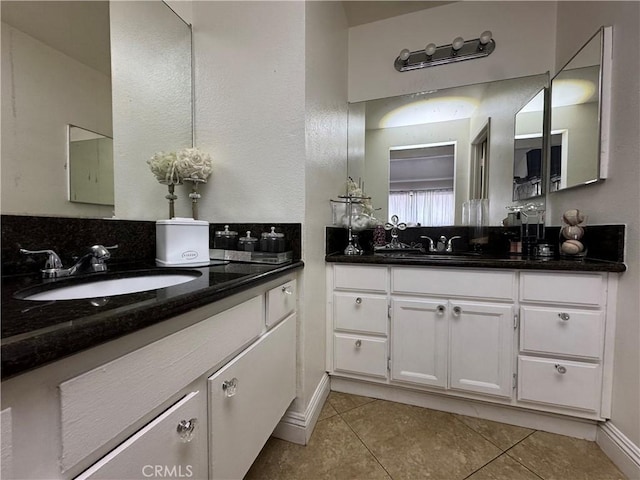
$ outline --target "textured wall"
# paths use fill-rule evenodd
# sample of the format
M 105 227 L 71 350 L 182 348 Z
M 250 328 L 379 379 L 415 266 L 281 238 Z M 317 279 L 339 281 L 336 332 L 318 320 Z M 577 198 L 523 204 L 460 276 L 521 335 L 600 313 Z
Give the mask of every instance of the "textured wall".
M 515 2 L 509 1 L 483 2 L 457 2 L 352 28 L 349 32 L 349 100 L 353 102 L 402 94 L 445 88 L 542 73 L 553 68 L 555 31 L 555 2 Z M 489 57 L 476 60 L 400 73 L 395 70 L 393 63 L 401 49 L 419 50 L 431 42 L 440 45 L 450 44 L 455 37 L 460 36 L 467 39 L 477 38 L 485 30 L 491 30 L 496 43 L 496 49 Z
M 214 169 L 211 180 L 203 189 L 200 217 L 211 222 L 258 221 L 302 222 L 304 218 L 305 168 L 305 96 L 304 2 L 234 2 L 193 2 L 194 30 L 196 125 L 196 145 L 212 155 Z
M 623 45 L 640 45 L 640 3 L 636 2 L 559 2 L 557 25 L 557 51 L 556 66 L 561 67 L 602 25 L 613 26 L 612 90 L 609 178 L 603 183 L 549 194 L 547 200 L 548 218 L 550 223 L 558 225 L 563 211 L 570 208 L 580 208 L 589 215 L 589 223 L 603 224 L 626 223 L 627 240 L 625 260 L 629 268 L 620 278 L 617 308 L 616 340 L 612 421 L 635 445 L 640 446 L 640 342 L 639 300 L 640 282 L 640 251 L 638 239 L 640 235 L 640 161 L 640 133 L 638 129 L 640 122 L 640 56 L 628 55 Z

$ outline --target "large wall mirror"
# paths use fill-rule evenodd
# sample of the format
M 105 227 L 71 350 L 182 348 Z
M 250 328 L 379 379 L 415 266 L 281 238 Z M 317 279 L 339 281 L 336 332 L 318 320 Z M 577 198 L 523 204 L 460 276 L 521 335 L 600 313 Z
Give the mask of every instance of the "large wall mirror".
M 513 201 L 525 200 L 545 194 L 543 167 L 545 162 L 544 121 L 545 94 L 548 89 L 542 89 L 522 107 L 515 116 L 513 184 Z
M 385 221 L 395 214 L 403 221 L 424 226 L 462 225 L 462 204 L 469 199 L 473 181 L 471 177 L 475 140 L 490 122 L 490 130 L 484 150 L 487 158 L 483 171 L 487 172 L 486 188 L 490 203 L 490 225 L 499 225 L 506 214 L 505 206 L 512 204 L 514 169 L 514 135 L 517 111 L 542 89 L 548 86 L 548 74 L 532 76 L 354 103 L 349 104 L 349 126 L 348 175 L 356 181 L 361 180 L 364 184 L 365 193 L 371 196 L 376 218 Z
M 125 211 L 117 211 L 122 195 L 135 195 L 136 182 L 128 164 L 133 161 L 122 152 L 135 152 L 135 160 L 146 170 L 145 160 L 158 150 L 191 146 L 193 141 L 191 58 L 191 28 L 162 1 L 113 2 L 103 1 L 2 1 L 2 214 L 92 217 L 112 217 L 115 213 L 122 218 L 133 218 Z M 113 139 L 113 166 L 103 170 L 99 177 L 111 185 L 79 184 L 81 178 L 88 179 L 87 163 L 72 161 L 73 155 L 91 143 L 74 143 L 69 136 L 69 124 Z M 75 182 L 81 193 L 69 194 L 74 188 L 70 182 Z
M 551 140 L 549 170 L 549 191 L 553 192 L 600 181 L 604 178 L 602 163 L 603 106 L 608 102 L 605 78 L 606 70 L 604 50 L 611 44 L 607 39 L 610 34 L 610 28 L 601 28 L 555 76 L 551 83 Z

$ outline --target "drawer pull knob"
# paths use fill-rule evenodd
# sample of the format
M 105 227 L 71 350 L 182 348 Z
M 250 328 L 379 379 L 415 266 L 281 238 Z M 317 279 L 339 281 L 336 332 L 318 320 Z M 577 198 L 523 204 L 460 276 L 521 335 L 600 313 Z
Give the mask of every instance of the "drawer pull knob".
M 453 316 L 456 317 L 460 317 L 462 311 L 461 307 L 457 306 L 453 307 Z
M 357 341 L 356 339 L 355 346 L 356 348 L 360 348 L 362 344 L 361 340 L 359 338 Z
M 197 418 L 193 418 L 189 420 L 181 420 L 178 424 L 177 428 L 177 432 L 182 442 L 187 443 L 193 439 L 194 435 L 195 428 L 197 424 Z
M 558 313 L 559 318 L 563 321 L 568 321 L 570 319 L 570 315 L 568 313 L 562 312 L 563 313 Z
M 231 397 L 235 395 L 237 391 L 238 381 L 238 379 L 234 377 L 230 380 L 227 380 L 223 382 L 222 387 L 226 397 Z
M 438 305 L 436 308 L 436 313 L 440 316 L 444 315 L 446 308 L 444 305 Z
M 293 292 L 291 290 L 289 286 L 283 286 L 282 288 L 282 292 L 287 295 L 292 295 Z
M 567 371 L 566 367 L 562 366 L 563 365 L 556 364 L 555 367 L 558 373 L 563 374 L 565 374 Z
M 358 305 L 362 304 L 362 299 L 361 297 L 357 297 L 355 300 L 355 303 Z

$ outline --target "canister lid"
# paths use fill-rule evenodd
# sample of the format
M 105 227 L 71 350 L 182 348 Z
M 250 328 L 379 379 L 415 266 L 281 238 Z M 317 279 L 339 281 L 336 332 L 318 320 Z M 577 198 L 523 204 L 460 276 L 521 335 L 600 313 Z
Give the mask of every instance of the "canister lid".
M 255 237 L 251 237 L 251 233 L 252 232 L 248 231 L 246 232 L 246 236 L 242 237 L 239 238 L 239 242 L 242 243 L 253 243 L 257 242 L 258 239 Z
M 221 237 L 231 237 L 236 236 L 239 234 L 235 231 L 230 231 L 228 225 L 225 225 L 223 231 L 217 231 L 216 230 L 215 235 Z
M 273 239 L 284 238 L 284 234 L 275 232 L 275 227 L 272 226 L 270 232 L 266 232 L 262 233 L 262 238 L 265 239 Z

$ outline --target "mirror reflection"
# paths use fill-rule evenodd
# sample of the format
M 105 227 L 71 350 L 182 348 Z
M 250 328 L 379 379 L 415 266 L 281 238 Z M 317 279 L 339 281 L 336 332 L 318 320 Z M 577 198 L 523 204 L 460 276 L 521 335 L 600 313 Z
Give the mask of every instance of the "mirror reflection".
M 600 121 L 601 95 L 601 74 L 603 34 L 600 30 L 560 71 L 551 81 L 551 127 L 550 192 L 591 183 L 600 179 Z
M 498 226 L 504 217 L 505 206 L 513 201 L 513 180 L 515 116 L 519 109 L 548 84 L 548 74 L 532 76 L 354 103 L 349 104 L 349 143 L 348 176 L 363 182 L 366 196 L 371 196 L 376 218 L 386 222 L 394 213 L 404 222 L 424 226 L 463 225 L 462 208 L 464 202 L 477 197 L 475 184 L 481 183 L 487 196 L 491 198 L 489 224 Z M 474 168 L 472 159 L 478 156 L 474 152 L 476 139 L 487 130 L 482 169 Z M 397 198 L 401 194 L 405 197 L 403 203 L 416 212 L 414 216 L 399 210 Z M 482 174 L 483 178 L 480 182 L 475 176 Z
M 69 201 L 74 202 L 114 206 L 114 179 L 113 156 L 113 139 L 92 131 L 71 125 L 69 125 L 68 142 Z
M 544 162 L 543 143 L 544 99 L 545 90 L 541 90 L 521 108 L 515 116 L 513 197 L 514 201 L 527 199 L 541 195 L 544 191 L 543 184 L 543 166 Z
M 140 173 L 130 171 L 134 161 L 146 169 L 145 160 L 158 150 L 191 146 L 193 133 L 191 95 L 191 29 L 164 2 L 52 1 L 1 1 L 2 18 L 2 199 L 2 214 L 84 217 L 112 217 L 114 213 L 123 218 L 138 218 L 136 212 L 129 213 L 127 203 L 119 210 L 123 196 L 136 196 L 134 178 L 140 178 Z M 115 194 L 110 200 L 101 192 L 98 199 L 71 192 L 70 179 L 78 177 L 68 159 L 69 124 L 113 138 Z

